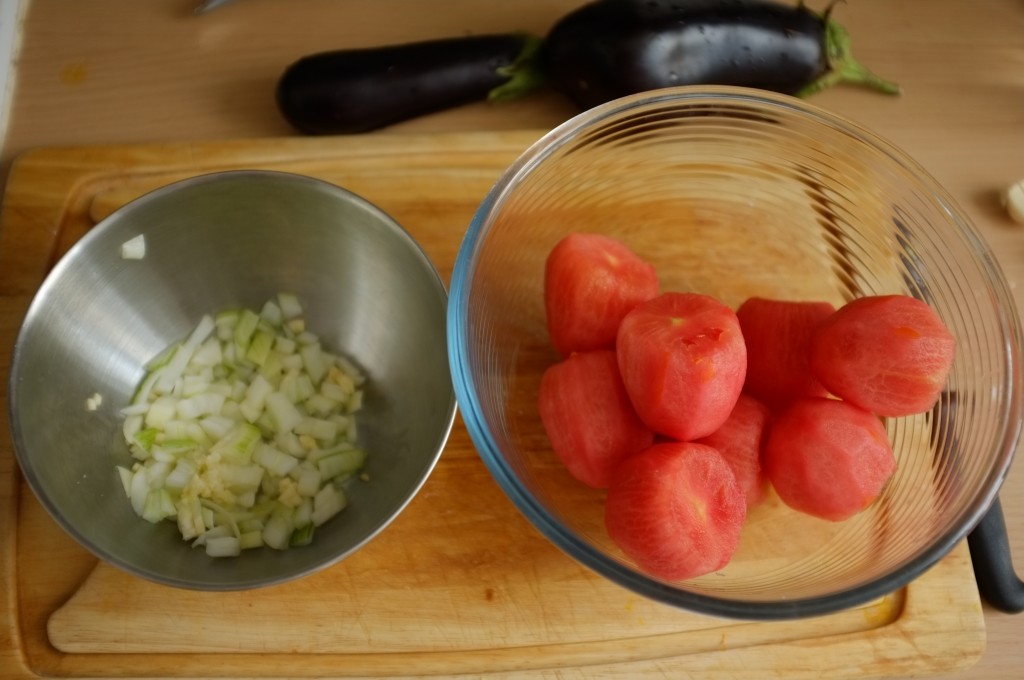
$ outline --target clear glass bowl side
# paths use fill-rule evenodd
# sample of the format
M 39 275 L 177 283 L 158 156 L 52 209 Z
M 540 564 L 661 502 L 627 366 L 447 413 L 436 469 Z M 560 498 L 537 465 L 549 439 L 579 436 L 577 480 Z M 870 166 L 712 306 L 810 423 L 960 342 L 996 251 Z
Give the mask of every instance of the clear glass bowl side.
M 497 185 L 475 216 L 456 264 L 449 315 L 450 357 L 463 416 L 482 457 L 503 489 L 537 527 L 574 558 L 623 585 L 666 602 L 714 614 L 777 617 L 819 613 L 881 595 L 911 579 L 948 551 L 978 519 L 995 493 L 1012 456 L 1020 425 L 1019 331 L 1013 305 L 991 253 L 942 189 L 899 151 L 859 128 L 787 98 L 679 92 L 629 99 L 591 111 L 557 129 L 528 151 Z M 602 494 L 572 480 L 551 452 L 535 407 L 542 370 L 559 359 L 547 340 L 542 296 L 544 259 L 558 240 L 572 231 L 600 232 L 622 240 L 657 268 L 663 289 L 711 293 L 735 308 L 749 296 L 842 302 L 868 294 L 910 293 L 934 306 L 958 339 L 958 351 L 947 389 L 932 412 L 885 421 L 898 459 L 898 471 L 876 503 L 852 520 L 832 524 L 790 511 L 774 496 L 750 512 L 739 552 L 724 570 L 682 583 L 662 583 L 641 575 L 610 541 L 603 530 Z

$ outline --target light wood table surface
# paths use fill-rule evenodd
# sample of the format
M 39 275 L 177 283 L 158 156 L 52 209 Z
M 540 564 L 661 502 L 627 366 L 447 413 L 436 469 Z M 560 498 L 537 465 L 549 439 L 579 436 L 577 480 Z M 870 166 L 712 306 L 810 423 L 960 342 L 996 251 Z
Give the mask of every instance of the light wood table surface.
M 13 158 L 29 149 L 45 146 L 172 142 L 293 135 L 274 107 L 274 83 L 285 66 L 301 56 L 323 50 L 465 34 L 525 30 L 541 33 L 580 0 L 262 0 L 239 0 L 204 16 L 193 16 L 194 0 L 32 0 L 26 13 L 10 121 L 0 160 L 0 171 L 5 177 Z M 897 99 L 853 88 L 838 88 L 815 96 L 813 102 L 868 126 L 910 153 L 952 192 L 994 247 L 1013 287 L 1024 279 L 1024 225 L 1013 225 L 999 206 L 998 193 L 1007 183 L 1024 177 L 1024 4 L 1018 0 L 852 0 L 836 8 L 835 17 L 849 28 L 860 60 L 905 87 Z M 395 126 L 390 133 L 550 128 L 575 113 L 571 105 L 551 92 L 502 106 L 474 105 Z M 944 677 L 1007 680 L 1024 677 L 1024 618 L 986 610 L 989 649 L 974 668 Z M 1024 566 L 1024 470 L 1018 461 L 1000 493 L 1015 553 Z

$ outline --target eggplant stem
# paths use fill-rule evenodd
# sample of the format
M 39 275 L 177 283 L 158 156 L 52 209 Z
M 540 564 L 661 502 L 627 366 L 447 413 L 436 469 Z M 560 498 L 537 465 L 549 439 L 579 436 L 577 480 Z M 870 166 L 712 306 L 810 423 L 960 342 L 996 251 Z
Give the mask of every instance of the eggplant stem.
M 840 2 L 845 2 L 845 0 L 832 0 L 822 13 L 821 16 L 826 22 L 829 21 L 831 14 L 834 10 L 836 5 Z
M 826 50 L 829 71 L 797 92 L 796 96 L 805 97 L 823 90 L 838 83 L 843 82 L 859 84 L 883 93 L 895 95 L 901 92 L 900 86 L 877 75 L 853 58 L 849 33 L 840 25 L 824 17 Z
M 544 71 L 541 63 L 541 49 L 543 42 L 541 38 L 525 33 L 521 35 L 524 41 L 522 49 L 518 55 L 511 64 L 498 68 L 495 72 L 501 76 L 509 78 L 506 82 L 492 89 L 488 94 L 488 100 L 492 102 L 501 102 L 517 99 L 541 87 L 545 81 Z

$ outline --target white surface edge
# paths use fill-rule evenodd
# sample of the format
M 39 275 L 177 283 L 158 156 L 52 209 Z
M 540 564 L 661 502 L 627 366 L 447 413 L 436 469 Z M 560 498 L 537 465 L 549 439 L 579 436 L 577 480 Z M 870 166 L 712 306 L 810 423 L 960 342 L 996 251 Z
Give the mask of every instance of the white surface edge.
M 17 66 L 24 20 L 30 0 L 0 0 L 0 96 L 2 100 L 0 111 L 0 153 L 6 140 L 17 73 Z

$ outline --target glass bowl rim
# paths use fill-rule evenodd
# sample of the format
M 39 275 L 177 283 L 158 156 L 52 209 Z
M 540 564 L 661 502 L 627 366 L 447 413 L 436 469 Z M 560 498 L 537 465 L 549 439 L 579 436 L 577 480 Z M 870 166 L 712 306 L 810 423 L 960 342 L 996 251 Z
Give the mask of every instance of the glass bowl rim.
M 822 615 L 857 606 L 891 593 L 917 578 L 950 552 L 981 519 L 997 495 L 1011 463 L 1021 434 L 1024 415 L 1024 384 L 1017 370 L 1021 364 L 1020 323 L 1009 287 L 992 250 L 948 192 L 924 168 L 891 142 L 842 116 L 795 97 L 749 88 L 729 86 L 681 86 L 627 96 L 582 112 L 544 134 L 528 148 L 502 174 L 476 210 L 459 249 L 452 274 L 447 317 L 449 360 L 460 413 L 477 451 L 497 483 L 521 513 L 555 546 L 589 569 L 619 585 L 655 601 L 707 615 L 754 620 L 780 620 Z M 469 364 L 470 349 L 466 332 L 471 285 L 480 246 L 492 226 L 489 217 L 505 200 L 511 187 L 557 150 L 589 127 L 615 116 L 674 101 L 690 103 L 739 104 L 787 113 L 834 129 L 880 152 L 923 185 L 932 200 L 950 216 L 950 225 L 970 247 L 973 257 L 984 271 L 995 298 L 1003 344 L 1002 365 L 1008 377 L 1003 395 L 1007 406 L 999 419 L 999 454 L 985 481 L 984 490 L 962 511 L 960 518 L 905 564 L 866 583 L 829 594 L 788 600 L 739 600 L 694 593 L 667 585 L 611 559 L 553 518 L 525 488 L 505 460 L 487 427 Z

